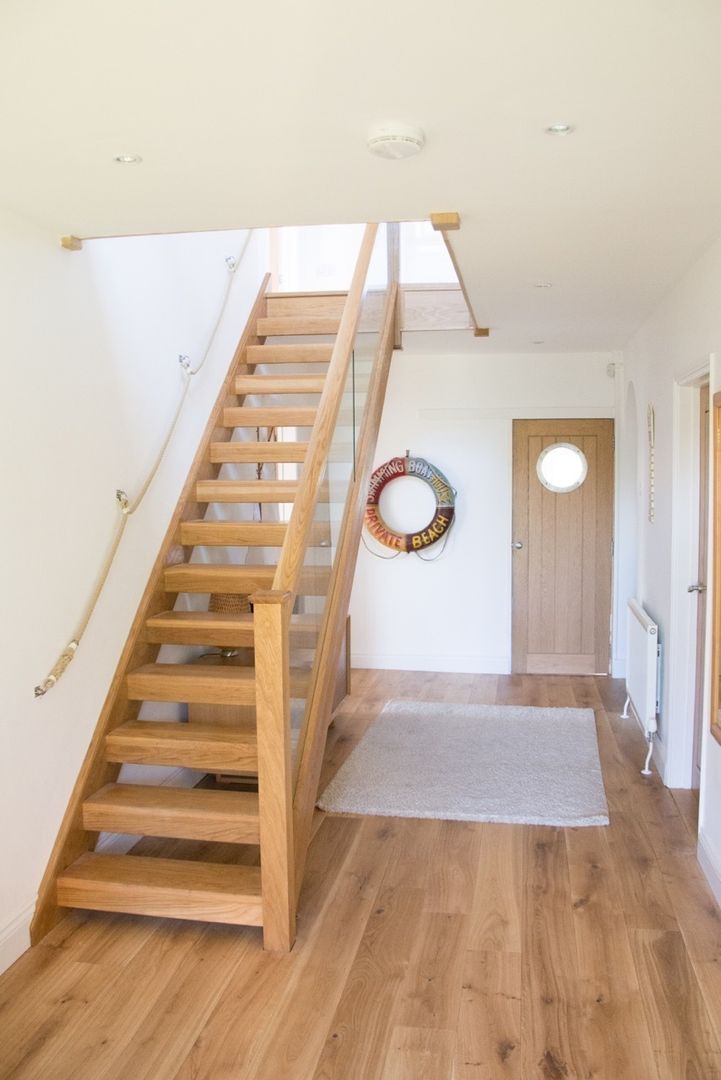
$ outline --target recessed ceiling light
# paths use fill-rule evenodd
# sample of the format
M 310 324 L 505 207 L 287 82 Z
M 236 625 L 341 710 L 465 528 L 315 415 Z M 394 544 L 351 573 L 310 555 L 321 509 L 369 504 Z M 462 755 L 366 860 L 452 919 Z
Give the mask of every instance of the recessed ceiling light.
M 425 142 L 425 134 L 421 128 L 405 124 L 376 124 L 369 132 L 367 144 L 369 151 L 373 154 L 384 158 L 397 160 L 415 155 L 423 149 Z
M 553 283 L 543 281 L 535 283 L 535 288 L 540 289 L 548 289 L 552 288 L 552 284 Z
M 573 133 L 575 130 L 575 126 L 567 123 L 556 123 L 547 126 L 545 130 L 547 134 L 556 135 L 567 135 Z
M 128 154 L 115 155 L 114 160 L 115 163 L 124 164 L 137 164 L 141 163 L 143 159 L 140 155 Z

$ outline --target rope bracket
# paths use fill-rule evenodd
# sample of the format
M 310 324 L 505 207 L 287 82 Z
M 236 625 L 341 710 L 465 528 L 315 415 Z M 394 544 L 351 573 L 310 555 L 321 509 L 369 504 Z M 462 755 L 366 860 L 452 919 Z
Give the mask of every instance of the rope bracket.
M 129 498 L 126 492 L 121 489 L 116 489 L 116 499 L 118 502 L 122 513 L 127 514 L 129 511 Z
M 187 355 L 179 354 L 178 361 L 180 365 L 184 371 L 189 371 L 190 367 L 190 360 Z

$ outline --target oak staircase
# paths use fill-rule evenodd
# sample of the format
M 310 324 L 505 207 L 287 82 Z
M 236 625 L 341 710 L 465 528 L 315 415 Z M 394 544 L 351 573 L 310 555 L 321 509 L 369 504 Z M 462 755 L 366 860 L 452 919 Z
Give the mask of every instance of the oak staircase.
M 393 345 L 397 284 L 370 291 L 366 283 L 378 227 L 367 226 L 349 293 L 292 295 L 267 292 L 267 276 L 237 348 L 141 602 L 43 881 L 32 936 L 38 941 L 68 907 L 262 926 L 265 946 L 278 951 L 291 948 L 327 726 L 330 721 L 365 498 Z M 196 770 L 205 778 L 195 787 L 118 782 L 122 765 Z M 99 833 L 168 839 L 173 856 L 95 851 Z M 368 356 L 368 382 L 361 401 L 348 401 L 360 379 L 353 369 L 358 351 Z M 172 719 L 149 715 L 147 703 L 166 703 L 176 711 Z M 238 785 L 220 786 L 213 775 L 238 778 Z M 290 725 L 296 717 L 296 754 Z M 178 662 L 178 646 L 191 653 Z

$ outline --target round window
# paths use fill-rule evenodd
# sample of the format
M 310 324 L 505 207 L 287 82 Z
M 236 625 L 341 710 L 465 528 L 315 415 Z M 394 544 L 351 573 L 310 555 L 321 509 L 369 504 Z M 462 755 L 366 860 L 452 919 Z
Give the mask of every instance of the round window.
M 586 478 L 588 469 L 587 456 L 576 446 L 569 443 L 556 443 L 545 448 L 539 456 L 536 467 L 539 480 L 549 491 L 556 493 L 569 493 L 580 487 Z

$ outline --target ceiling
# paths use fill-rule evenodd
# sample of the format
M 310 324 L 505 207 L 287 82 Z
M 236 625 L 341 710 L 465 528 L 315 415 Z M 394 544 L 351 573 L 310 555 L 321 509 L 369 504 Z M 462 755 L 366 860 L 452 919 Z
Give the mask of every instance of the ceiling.
M 459 210 L 464 224 L 453 240 L 478 319 L 494 330 L 484 349 L 528 348 L 533 340 L 550 350 L 619 348 L 700 251 L 721 232 L 721 4 L 716 0 L 546 0 L 451 0 L 427 10 L 415 0 L 369 0 L 357 5 L 320 0 L 251 4 L 228 0 L 130 0 L 2 0 L 0 12 L 0 201 L 57 233 L 87 236 L 286 224 L 425 219 L 432 210 Z M 414 159 L 394 162 L 370 157 L 364 144 L 370 124 L 395 119 L 424 127 L 428 146 Z M 577 125 L 571 136 L 551 137 L 543 129 L 558 120 Z M 117 153 L 141 154 L 142 165 L 115 165 Z

